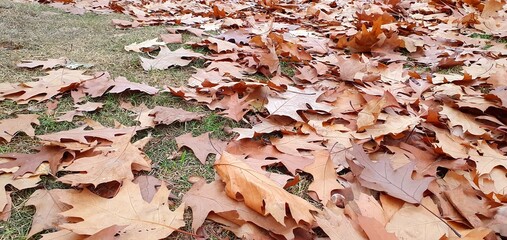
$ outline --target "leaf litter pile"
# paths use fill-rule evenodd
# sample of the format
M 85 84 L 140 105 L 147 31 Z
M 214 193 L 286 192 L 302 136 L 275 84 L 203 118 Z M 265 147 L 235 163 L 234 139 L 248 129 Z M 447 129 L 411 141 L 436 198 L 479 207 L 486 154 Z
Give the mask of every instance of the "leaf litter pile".
M 48 229 L 42 239 L 162 239 L 176 233 L 197 238 L 210 238 L 202 223 L 213 221 L 243 239 L 309 239 L 323 237 L 338 239 L 497 239 L 507 236 L 507 59 L 507 6 L 500 0 L 475 1 L 471 0 L 273 1 L 65 1 L 40 1 L 76 14 L 120 12 L 131 16 L 131 21 L 113 20 L 115 27 L 124 29 L 165 24 L 168 32 L 157 38 L 126 46 L 124 50 L 140 52 L 140 65 L 147 71 L 186 66 L 199 59 L 206 62 L 203 68 L 196 68 L 185 86 L 156 88 L 101 72 L 88 72 L 63 68 L 66 58 L 23 62 L 18 67 L 47 69 L 47 73 L 36 80 L 19 84 L 5 83 L 0 84 L 1 99 L 23 104 L 34 101 L 47 103 L 48 108 L 54 107 L 54 98 L 70 92 L 75 108 L 59 117 L 59 121 L 70 121 L 86 112 L 99 111 L 103 104 L 92 100 L 103 95 L 135 91 L 150 95 L 167 92 L 186 101 L 197 102 L 226 117 L 251 127 L 230 129 L 234 137 L 230 142 L 210 138 L 209 132 L 197 137 L 187 134 L 175 138 L 179 148 L 189 147 L 201 162 L 214 161 L 207 155 L 216 154 L 213 166 L 217 178 L 209 183 L 197 176 L 177 207 L 168 200 L 171 195 L 164 182 L 146 174 L 153 164 L 142 148 L 150 141 L 149 137 L 133 141 L 134 134 L 162 125 L 201 119 L 204 115 L 164 106 L 149 108 L 125 102 L 120 106 L 135 114 L 138 126 L 108 128 L 88 119 L 77 129 L 36 136 L 33 125 L 40 123 L 36 114 L 19 114 L 0 121 L 0 137 L 5 143 L 21 132 L 39 141 L 41 146 L 34 154 L 10 153 L 1 155 L 1 219 L 9 220 L 12 191 L 37 187 L 41 176 L 48 175 L 73 188 L 67 189 L 36 189 L 26 204 L 36 208 L 29 237 Z M 310 182 L 304 199 L 286 190 L 304 179 Z M 200 41 L 184 42 L 186 47 L 172 50 L 165 44 L 182 42 L 182 32 L 196 35 Z M 184 231 L 184 211 L 191 208 L 192 222 Z M 292 74 L 282 70 L 288 66 L 295 68 Z

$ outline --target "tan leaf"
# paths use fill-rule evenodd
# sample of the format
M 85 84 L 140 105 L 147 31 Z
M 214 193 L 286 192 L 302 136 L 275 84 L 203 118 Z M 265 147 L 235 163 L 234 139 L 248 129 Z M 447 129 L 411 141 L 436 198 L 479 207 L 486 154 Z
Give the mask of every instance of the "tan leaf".
M 17 67 L 26 68 L 35 68 L 41 66 L 42 66 L 42 70 L 50 69 L 54 68 L 58 66 L 63 66 L 67 63 L 68 59 L 64 57 L 60 57 L 62 58 L 54 59 L 48 59 L 43 61 L 37 60 L 22 60 L 22 62 L 18 64 L 17 63 Z
M 357 125 L 357 129 L 358 131 L 362 131 L 367 127 L 371 126 L 375 124 L 380 113 L 386 103 L 386 99 L 384 95 L 383 97 L 372 100 L 373 101 L 368 101 L 365 106 L 358 114 Z
M 53 232 L 40 235 L 42 236 L 41 240 L 82 240 L 86 239 L 87 236 L 85 235 L 81 235 L 74 233 L 71 231 L 64 229 L 63 229 L 56 232 Z
M 275 159 L 279 160 L 288 170 L 290 172 L 295 175 L 297 170 L 304 169 L 307 165 L 311 164 L 313 160 L 309 158 L 287 154 L 281 152 L 271 145 L 266 145 L 260 141 L 256 141 L 251 139 L 245 139 L 238 141 L 233 141 L 228 144 L 226 151 L 232 154 L 237 155 L 241 155 L 246 156 L 250 158 L 262 160 Z
M 145 202 L 141 195 L 139 186 L 129 181 L 125 181 L 119 192 L 115 197 L 108 199 L 97 196 L 85 188 L 81 193 L 72 195 L 64 195 L 60 196 L 60 201 L 73 207 L 73 208 L 62 213 L 61 216 L 68 217 L 80 218 L 84 221 L 73 223 L 61 224 L 62 228 L 70 230 L 75 233 L 80 234 L 92 235 L 100 231 L 113 225 L 126 226 L 119 234 L 118 238 L 127 239 L 160 239 L 166 237 L 179 228 L 185 225 L 183 218 L 184 206 L 182 205 L 173 212 L 169 210 L 168 203 L 169 192 L 164 183 L 160 188 L 150 203 Z
M 233 51 L 239 47 L 236 44 L 211 37 L 209 37 L 205 40 L 211 43 L 208 46 L 208 48 L 218 53 L 230 51 Z
M 79 158 L 75 160 L 72 164 L 64 169 L 64 171 L 77 172 L 67 174 L 59 178 L 59 181 L 71 184 L 74 186 L 81 184 L 93 184 L 95 187 L 102 183 L 114 181 L 121 182 L 134 179 L 133 171 L 151 171 L 151 161 L 146 155 L 130 142 L 131 136 L 127 135 L 123 135 L 115 138 L 111 146 L 97 147 L 94 150 L 100 154 L 94 156 Z
M 78 70 L 71 70 L 61 68 L 63 69 L 49 71 L 47 76 L 39 77 L 39 81 L 22 83 L 12 90 L 6 91 L 1 94 L 1 97 L 13 100 L 19 103 L 26 103 L 31 100 L 40 101 L 47 100 L 57 95 L 75 88 L 82 82 L 92 78 L 93 76 L 83 75 L 84 71 Z
M 78 191 L 73 189 L 55 189 L 49 190 L 43 189 L 39 189 L 32 194 L 26 203 L 27 206 L 33 206 L 37 209 L 33 218 L 32 225 L 30 231 L 27 236 L 28 237 L 32 236 L 37 233 L 43 230 L 55 229 L 61 224 L 67 221 L 58 214 L 65 211 L 71 208 L 69 205 L 62 203 L 59 199 L 62 194 L 68 194 L 72 195 L 78 193 Z
M 13 174 L 14 177 L 18 177 L 23 175 L 27 173 L 34 173 L 37 169 L 43 162 L 47 162 L 50 164 L 51 172 L 52 174 L 56 174 L 57 168 L 65 154 L 67 150 L 60 147 L 48 146 L 44 146 L 40 148 L 38 153 L 32 154 L 17 153 L 1 154 L 0 156 L 1 158 L 14 159 L 8 162 L 0 163 L 0 170 L 3 170 L 7 168 L 19 167 Z
M 359 139 L 363 139 L 376 138 L 390 134 L 397 134 L 410 129 L 417 125 L 421 120 L 419 117 L 398 115 L 399 116 L 388 115 L 388 116 L 384 123 L 378 123 L 370 127 L 366 127 L 364 132 L 359 133 L 355 132 L 351 133 L 353 137 Z
M 337 207 L 333 202 L 328 202 L 321 213 L 317 214 L 315 218 L 317 223 L 322 230 L 328 235 L 331 240 L 364 240 L 368 239 L 360 229 L 356 229 L 354 225 L 351 221 L 345 214 L 344 210 Z
M 171 108 L 169 107 L 156 106 L 150 113 L 150 116 L 154 116 L 154 117 L 153 121 L 157 124 L 164 124 L 169 125 L 174 122 L 176 121 L 180 122 L 184 122 L 193 120 L 197 120 L 201 119 L 204 115 L 204 114 L 186 111 L 182 109 Z
M 183 42 L 181 34 L 161 34 L 160 37 L 164 43 L 170 44 L 175 43 L 181 43 Z
M 139 186 L 141 190 L 141 194 L 143 198 L 146 202 L 151 202 L 158 189 L 162 184 L 162 181 L 157 178 L 153 176 L 147 175 L 143 175 L 136 177 L 133 182 L 139 185 Z
M 138 42 L 126 46 L 123 48 L 127 51 L 132 51 L 141 53 L 142 52 L 150 52 L 155 50 L 158 49 L 158 46 L 166 46 L 165 41 L 163 42 L 159 42 L 157 37 L 153 39 L 147 40 L 143 42 L 139 43 L 136 43 Z
M 388 232 L 395 233 L 399 239 L 412 239 L 416 240 L 439 239 L 443 236 L 453 234 L 450 229 L 446 225 L 433 215 L 421 205 L 417 207 L 409 203 L 405 203 L 401 209 L 394 215 L 390 222 L 386 225 L 386 229 Z M 422 200 L 422 204 L 434 213 L 438 213 L 438 208 L 428 196 Z
M 337 178 L 335 167 L 333 163 L 327 150 L 322 150 L 313 152 L 314 158 L 314 162 L 303 169 L 303 171 L 310 173 L 313 177 L 313 182 L 308 186 L 308 191 L 312 191 L 316 193 L 318 197 L 318 201 L 323 202 L 328 202 L 331 198 L 331 191 L 339 189 L 344 189 L 342 185 L 338 183 Z
M 218 174 L 226 185 L 226 192 L 228 196 L 234 199 L 244 201 L 246 205 L 260 214 L 266 216 L 269 214 L 275 218 L 279 223 L 284 224 L 285 217 L 291 216 L 297 222 L 303 221 L 310 224 L 314 222 L 314 218 L 311 212 L 318 212 L 318 209 L 314 207 L 309 203 L 297 196 L 291 194 L 282 189 L 274 182 L 265 176 L 258 173 L 245 163 L 227 152 L 223 152 L 221 158 L 216 162 L 214 166 Z M 290 215 L 286 210 L 287 207 L 290 211 Z
M 440 113 L 445 114 L 450 121 L 450 126 L 454 127 L 455 126 L 461 126 L 463 129 L 463 131 L 466 131 L 471 134 L 475 135 L 480 136 L 487 133 L 479 124 L 477 121 L 475 121 L 474 117 L 468 114 L 462 112 L 446 105 L 445 106 L 444 104 L 443 109 Z
M 369 239 L 372 240 L 396 240 L 398 239 L 395 234 L 391 233 L 388 233 L 385 229 L 384 225 L 377 221 L 376 219 L 363 216 L 359 215 L 357 221 L 358 219 L 358 223 L 365 232 Z
M 303 119 L 299 116 L 297 112 L 299 111 L 308 110 L 310 106 L 312 110 L 316 110 L 328 112 L 333 108 L 326 104 L 316 102 L 321 93 L 322 92 L 313 91 L 309 90 L 303 91 L 293 87 L 289 87 L 288 91 L 273 97 L 272 96 L 268 97 L 268 102 L 265 106 L 271 115 L 275 115 L 286 116 L 290 117 L 298 121 L 303 121 Z
M 199 161 L 204 165 L 209 154 L 216 154 L 218 158 L 227 145 L 227 142 L 221 141 L 222 140 L 212 139 L 209 135 L 209 131 L 194 138 L 191 133 L 189 133 L 176 137 L 175 139 L 179 149 L 185 146 L 191 149 Z
M 477 168 L 477 172 L 480 174 L 485 174 L 490 173 L 492 169 L 498 166 L 502 166 L 507 169 L 507 157 L 503 154 L 496 150 L 491 147 L 486 141 L 480 140 L 477 147 L 480 153 L 473 149 L 469 149 L 469 154 L 470 158 L 476 162 Z
M 203 55 L 186 49 L 181 48 L 174 51 L 168 50 L 170 49 L 166 47 L 162 47 L 157 57 L 150 59 L 141 57 L 141 64 L 144 70 L 151 70 L 155 69 L 162 70 L 166 69 L 172 66 L 187 66 L 191 62 L 193 58 L 198 58 L 203 57 Z
M 302 156 L 297 149 L 306 150 L 321 150 L 326 149 L 322 144 L 323 138 L 315 135 L 291 135 L 287 134 L 280 138 L 271 138 L 271 142 L 279 151 L 296 156 Z
M 96 102 L 87 102 L 84 104 L 78 104 L 74 105 L 77 111 L 85 112 L 89 112 L 94 111 L 98 109 L 102 108 L 103 104 L 104 103 Z
M 427 190 L 428 186 L 435 178 L 429 177 L 424 177 L 426 178 L 416 180 L 412 179 L 412 173 L 416 164 L 412 162 L 400 168 L 393 170 L 389 160 L 385 159 L 375 162 L 373 162 L 359 145 L 353 143 L 353 149 L 352 153 L 356 158 L 356 159 L 364 168 L 359 175 L 359 181 L 361 182 L 362 186 L 379 191 L 384 191 L 390 195 L 406 201 L 410 203 L 419 203 L 423 197 L 423 193 Z
M 291 219 L 286 219 L 284 223 L 285 226 L 279 223 L 271 216 L 264 216 L 251 209 L 242 202 L 236 201 L 228 197 L 225 193 L 224 185 L 219 179 L 210 183 L 205 183 L 205 181 L 196 182 L 183 198 L 183 202 L 192 208 L 193 219 L 192 228 L 195 230 L 199 228 L 207 217 L 209 218 L 211 213 L 212 212 L 223 218 L 236 224 L 240 224 L 253 223 L 259 227 L 279 235 L 283 235 L 287 239 L 294 239 L 294 234 L 293 230 L 298 227 L 305 227 L 303 226 L 299 226 Z
M 94 78 L 83 83 L 82 88 L 80 88 L 83 92 L 92 97 L 99 97 L 109 91 L 109 93 L 121 93 L 128 90 L 134 91 L 138 91 L 153 95 L 157 93 L 158 89 L 145 84 L 128 81 L 125 77 L 117 77 L 116 79 L 112 80 L 107 72 L 105 73 L 97 73 Z
M 0 121 L 0 129 L 3 129 L 0 132 L 0 138 L 9 143 L 15 135 L 19 132 L 23 132 L 31 137 L 35 136 L 35 130 L 32 126 L 32 124 L 40 125 L 38 118 L 40 117 L 36 114 L 20 114 L 16 117 L 18 118 L 4 119 Z
M 45 135 L 38 135 L 37 137 L 42 140 L 49 141 L 58 142 L 62 142 L 66 140 L 71 140 L 82 143 L 87 144 L 92 143 L 88 139 L 98 138 L 107 140 L 112 141 L 113 138 L 120 135 L 133 134 L 137 131 L 144 129 L 140 127 L 132 127 L 116 129 L 108 128 L 101 129 L 85 130 L 86 126 L 78 128 L 74 129 Z

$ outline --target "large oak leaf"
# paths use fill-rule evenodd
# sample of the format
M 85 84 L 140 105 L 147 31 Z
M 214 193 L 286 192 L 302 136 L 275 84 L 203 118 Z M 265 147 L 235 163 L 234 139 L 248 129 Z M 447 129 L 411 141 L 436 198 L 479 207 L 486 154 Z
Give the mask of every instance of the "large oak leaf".
M 412 179 L 412 173 L 415 167 L 415 163 L 411 162 L 395 170 L 393 169 L 389 160 L 385 159 L 375 162 L 373 162 L 359 145 L 353 144 L 352 154 L 356 157 L 356 159 L 364 168 L 359 175 L 359 181 L 361 182 L 362 186 L 379 191 L 384 191 L 390 195 L 410 203 L 420 203 L 423 197 L 423 193 L 427 190 L 428 186 L 435 178 L 427 177 L 416 180 Z
M 214 164 L 215 168 L 222 181 L 226 183 L 226 192 L 229 197 L 238 200 L 243 200 L 248 207 L 265 216 L 269 214 L 275 218 L 279 223 L 284 224 L 285 218 L 290 216 L 297 222 L 303 221 L 310 224 L 314 223 L 314 218 L 311 213 L 319 210 L 298 196 L 289 193 L 280 187 L 270 179 L 254 170 L 246 163 L 227 152 L 223 152 L 222 157 Z
M 98 150 L 100 154 L 76 159 L 71 165 L 64 169 L 65 171 L 78 172 L 65 175 L 59 178 L 60 181 L 74 185 L 83 184 L 92 184 L 97 187 L 99 184 L 114 181 L 121 182 L 124 180 L 133 180 L 134 178 L 133 171 L 151 171 L 151 165 L 150 167 L 151 160 L 134 144 L 130 143 L 131 136 L 126 135 L 115 138 L 112 144 L 113 145 L 94 148 L 97 152 Z
M 83 221 L 72 223 L 62 224 L 61 227 L 78 234 L 92 235 L 104 229 L 114 225 L 122 226 L 126 226 L 123 230 L 117 233 L 120 239 L 143 239 L 147 240 L 156 239 L 161 239 L 166 237 L 179 228 L 185 225 L 183 220 L 184 206 L 179 206 L 173 213 L 168 206 L 168 199 L 170 192 L 163 183 L 160 188 L 150 203 L 147 203 L 142 197 L 139 186 L 129 181 L 125 181 L 122 187 L 117 195 L 110 199 L 103 198 L 85 189 L 80 194 L 64 195 L 60 195 L 60 201 L 73 207 L 73 208 L 60 214 L 65 217 L 81 218 Z

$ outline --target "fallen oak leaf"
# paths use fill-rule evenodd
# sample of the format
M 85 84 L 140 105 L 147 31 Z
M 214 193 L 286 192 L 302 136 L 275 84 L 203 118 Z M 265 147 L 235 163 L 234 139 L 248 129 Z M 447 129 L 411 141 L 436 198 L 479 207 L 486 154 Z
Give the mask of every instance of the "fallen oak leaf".
M 151 202 L 158 189 L 162 184 L 162 181 L 153 176 L 147 175 L 143 175 L 135 178 L 133 182 L 139 185 L 139 186 L 141 190 L 141 194 L 143 198 L 146 202 Z
M 172 66 L 187 66 L 192 60 L 194 58 L 200 58 L 204 55 L 186 49 L 180 48 L 172 52 L 168 47 L 162 47 L 159 53 L 155 58 L 151 59 L 140 57 L 143 69 L 147 71 L 155 69 L 162 70 L 166 69 Z M 191 57 L 192 59 L 186 59 Z
M 134 91 L 138 91 L 153 95 L 160 91 L 156 88 L 145 84 L 132 82 L 124 77 L 118 77 L 112 81 L 108 72 L 104 72 L 95 74 L 95 77 L 84 82 L 78 89 L 79 90 L 93 98 L 103 96 L 106 92 L 113 93 L 121 93 L 128 90 Z
M 357 240 L 366 240 L 367 238 L 364 233 L 359 230 L 361 229 L 356 229 L 352 223 L 352 220 L 346 216 L 343 209 L 339 208 L 333 203 L 331 201 L 327 203 L 322 212 L 318 213 L 315 217 L 316 221 L 319 226 L 328 236 L 332 240 L 342 240 L 346 239 Z
M 10 99 L 19 103 L 26 103 L 32 100 L 38 101 L 38 102 L 50 99 L 55 96 L 62 93 L 76 88 L 84 81 L 92 79 L 93 76 L 83 75 L 84 71 L 76 70 L 70 70 L 61 68 L 63 69 L 49 71 L 46 76 L 40 77 L 38 81 L 21 83 L 13 89 L 4 91 L 0 96 L 6 99 Z
M 0 129 L 3 129 L 0 132 L 0 138 L 9 143 L 15 135 L 19 132 L 23 132 L 31 137 L 35 137 L 35 130 L 32 126 L 32 124 L 40 125 L 39 119 L 39 115 L 35 114 L 18 114 L 17 118 L 7 119 L 0 120 Z
M 285 225 L 285 217 L 289 217 L 288 209 L 290 212 L 290 216 L 298 223 L 303 222 L 311 225 L 314 221 L 313 212 L 319 212 L 319 210 L 301 198 L 286 191 L 264 175 L 257 172 L 241 160 L 232 155 L 227 152 L 223 152 L 221 158 L 215 162 L 214 167 L 221 179 L 226 185 L 225 189 L 228 196 L 236 200 L 244 201 L 246 205 L 263 216 L 272 215 L 280 224 Z
M 182 201 L 192 209 L 192 228 L 195 230 L 199 228 L 210 215 L 212 212 L 220 216 L 238 224 L 250 222 L 255 224 L 260 227 L 276 234 L 282 235 L 288 239 L 294 239 L 294 234 L 293 229 L 299 226 L 292 220 L 286 219 L 285 226 L 279 223 L 271 216 L 264 216 L 256 212 L 241 202 L 236 201 L 226 196 L 224 189 L 224 185 L 219 179 L 210 183 L 203 181 L 195 183 L 189 191 L 185 195 Z
M 63 66 L 67 63 L 68 59 L 64 57 L 60 57 L 62 58 L 54 59 L 48 59 L 43 61 L 39 60 L 22 60 L 21 63 L 20 63 L 15 66 L 22 68 L 34 68 L 42 66 L 41 70 L 45 70 L 54 68 L 58 66 Z
M 65 153 L 69 151 L 61 147 L 49 146 L 42 146 L 37 153 L 33 154 L 16 153 L 0 154 L 0 158 L 14 159 L 8 162 L 0 163 L 0 170 L 9 168 L 18 167 L 18 169 L 13 173 L 13 177 L 19 177 L 27 173 L 35 173 L 38 167 L 44 162 L 48 162 L 50 166 L 51 173 L 56 174 L 59 165 Z
M 362 186 L 379 191 L 384 191 L 390 195 L 410 203 L 417 204 L 422 200 L 424 191 L 426 191 L 429 185 L 434 179 L 433 177 L 426 177 L 416 180 L 412 179 L 412 173 L 415 167 L 415 163 L 411 162 L 395 170 L 394 171 L 389 160 L 387 159 L 382 159 L 374 163 L 359 145 L 352 143 L 352 153 L 356 159 L 364 168 L 360 173 L 356 173 Z
M 409 203 L 405 203 L 401 209 L 395 213 L 391 220 L 387 223 L 386 228 L 387 231 L 395 234 L 400 239 L 440 239 L 442 236 L 450 234 L 451 230 L 444 222 L 436 221 L 434 215 L 430 212 L 438 212 L 438 208 L 428 196 L 422 200 L 422 204 L 417 207 Z
M 335 168 L 333 163 L 327 150 L 322 150 L 313 152 L 314 158 L 314 162 L 303 169 L 304 172 L 310 173 L 313 177 L 313 182 L 309 185 L 308 190 L 316 194 L 317 196 L 314 200 L 322 202 L 326 202 L 331 200 L 331 192 L 340 189 L 345 189 L 337 180 L 337 176 Z
M 139 52 L 137 53 L 146 52 L 150 52 L 155 50 L 158 49 L 158 46 L 165 46 L 167 45 L 163 42 L 159 42 L 157 37 L 153 39 L 147 40 L 143 42 L 139 43 L 136 43 L 138 42 L 125 46 L 124 48 L 127 52 L 130 51 Z
M 79 191 L 72 189 L 53 189 L 49 190 L 43 189 L 39 189 L 32 194 L 26 203 L 27 206 L 34 206 L 36 210 L 34 214 L 30 231 L 27 236 L 29 238 L 35 234 L 45 230 L 58 228 L 59 225 L 67 221 L 59 215 L 60 213 L 70 209 L 72 207 L 59 201 L 59 197 L 63 194 L 77 194 Z
M 170 44 L 175 43 L 182 43 L 182 35 L 180 34 L 161 34 L 160 37 L 164 43 Z
M 186 111 L 182 109 L 171 108 L 169 107 L 156 106 L 150 113 L 149 115 L 154 117 L 153 121 L 157 124 L 162 124 L 169 125 L 174 122 L 176 121 L 181 122 L 185 122 L 193 120 L 199 120 L 205 115 L 203 114 Z
M 139 186 L 129 181 L 125 181 L 118 194 L 114 197 L 110 199 L 103 198 L 92 193 L 86 188 L 78 194 L 60 196 L 60 201 L 74 207 L 60 214 L 65 217 L 81 218 L 84 221 L 62 224 L 59 226 L 78 234 L 93 235 L 104 229 L 113 225 L 126 226 L 122 231 L 118 233 L 119 237 L 125 239 L 147 239 L 147 240 L 164 238 L 172 233 L 185 225 L 183 219 L 184 205 L 180 205 L 174 212 L 170 211 L 168 205 L 168 199 L 170 192 L 163 183 L 149 204 L 142 198 Z
M 179 150 L 180 149 L 185 146 L 191 149 L 199 161 L 204 165 L 209 154 L 216 154 L 218 159 L 228 143 L 220 140 L 213 139 L 209 136 L 209 132 L 205 133 L 193 138 L 192 133 L 185 134 L 175 138 Z
M 294 87 L 289 87 L 286 92 L 273 96 L 268 96 L 268 103 L 264 106 L 269 112 L 272 115 L 288 116 L 298 121 L 304 121 L 298 113 L 298 111 L 309 110 L 309 106 L 312 110 L 328 112 L 332 110 L 332 107 L 326 104 L 318 103 L 317 100 L 322 92 L 315 91 L 309 90 L 300 90 Z
M 43 135 L 37 135 L 38 138 L 45 141 L 58 142 L 62 142 L 66 140 L 70 140 L 85 144 L 90 144 L 92 139 L 98 138 L 107 140 L 112 141 L 113 138 L 120 135 L 133 134 L 137 131 L 145 129 L 141 127 L 132 127 L 116 129 L 110 128 L 86 130 L 87 126 L 84 126 L 79 128 Z
M 99 154 L 75 159 L 72 164 L 65 168 L 63 171 L 75 172 L 59 177 L 59 181 L 76 186 L 80 184 L 91 184 L 96 187 L 100 184 L 115 181 L 120 183 L 126 180 L 132 181 L 134 178 L 133 171 L 151 171 L 151 161 L 135 144 L 130 143 L 131 135 L 123 135 L 118 137 L 114 138 L 111 146 L 97 147 L 93 149 Z

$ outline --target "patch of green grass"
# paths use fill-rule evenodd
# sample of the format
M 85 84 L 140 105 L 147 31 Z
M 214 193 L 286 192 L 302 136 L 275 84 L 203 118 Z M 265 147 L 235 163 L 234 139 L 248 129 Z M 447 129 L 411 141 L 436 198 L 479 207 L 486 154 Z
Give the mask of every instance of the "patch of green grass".
M 469 36 L 472 38 L 488 39 L 489 40 L 493 38 L 493 35 L 487 34 L 474 33 Z
M 203 118 L 200 122 L 194 121 L 190 122 L 185 125 L 185 131 L 191 131 L 194 136 L 200 135 L 206 132 L 210 132 L 212 137 L 221 139 L 225 139 L 231 136 L 223 131 L 225 126 L 233 128 L 239 126 L 239 124 L 227 118 L 225 118 L 215 113 L 211 113 L 211 114 Z
M 282 74 L 283 74 L 289 77 L 293 77 L 296 73 L 296 70 L 293 65 L 289 62 L 281 61 L 280 64 Z
M 85 113 L 85 116 L 100 123 L 105 126 L 110 127 L 114 127 L 116 121 L 126 126 L 132 126 L 136 124 L 136 120 L 132 116 L 130 112 L 120 107 L 120 98 L 116 95 L 111 94 L 107 94 L 100 98 L 92 100 L 95 102 L 102 102 L 103 104 L 102 108 L 97 110 L 93 112 L 89 112 Z
M 461 74 L 463 70 L 463 67 L 461 66 L 453 66 L 455 67 L 447 68 L 440 69 L 436 72 L 438 73 L 445 74 Z
M 41 114 L 39 118 L 40 125 L 39 125 L 35 127 L 35 131 L 36 135 L 41 135 L 46 134 L 63 131 L 69 130 L 77 127 L 76 124 L 69 122 L 59 122 L 55 121 L 57 120 L 54 116 L 45 114 Z

